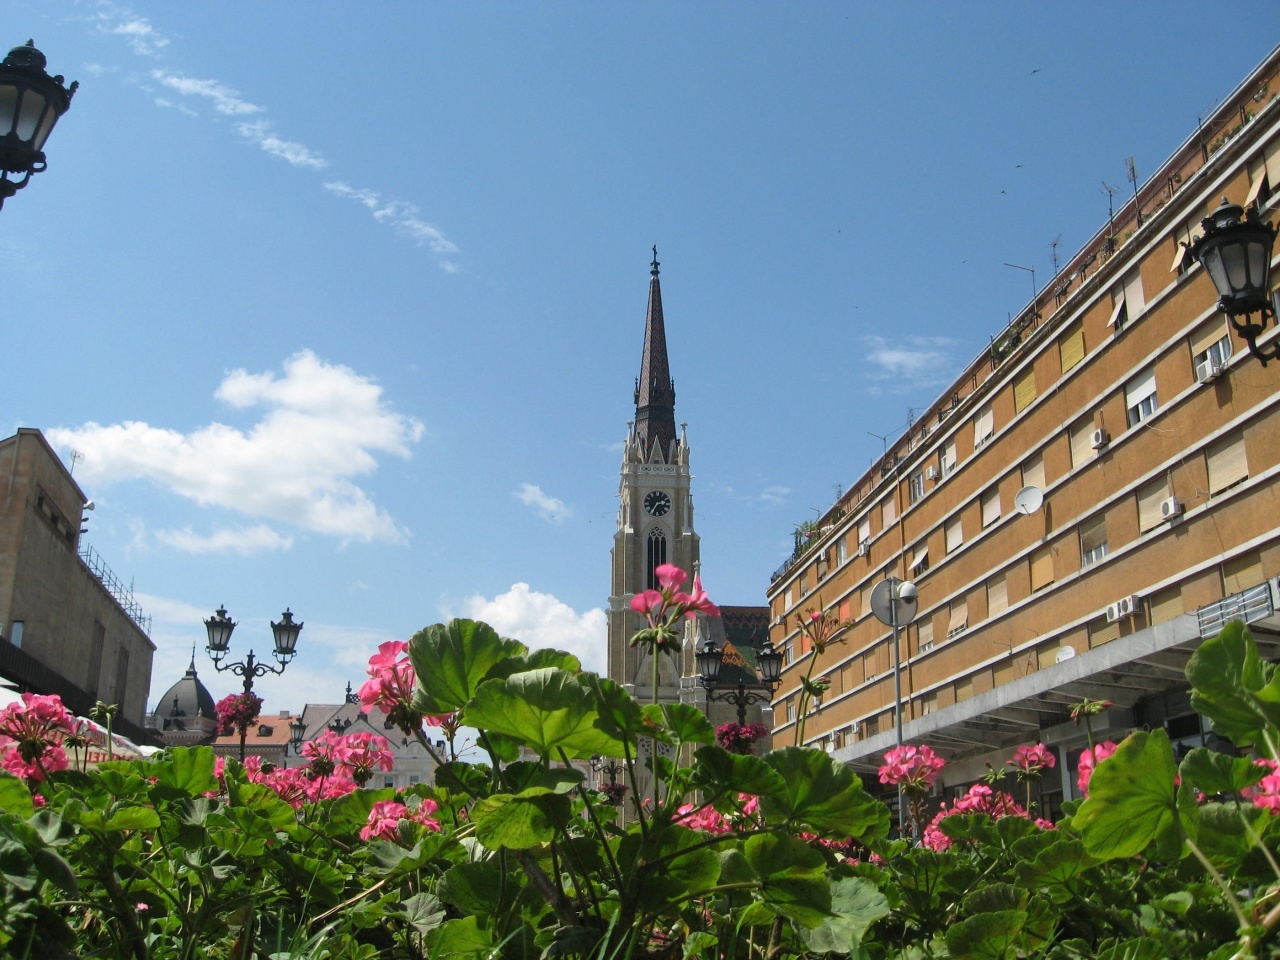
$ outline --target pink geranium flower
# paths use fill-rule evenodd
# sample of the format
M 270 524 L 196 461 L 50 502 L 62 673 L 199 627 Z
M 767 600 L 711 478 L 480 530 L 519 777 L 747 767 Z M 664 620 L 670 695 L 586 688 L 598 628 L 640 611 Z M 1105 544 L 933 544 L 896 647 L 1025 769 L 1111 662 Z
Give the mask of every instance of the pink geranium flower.
M 1088 785 L 1093 771 L 1096 765 L 1114 754 L 1118 745 L 1111 741 L 1106 741 L 1091 748 L 1086 747 L 1082 752 L 1078 762 L 1078 773 L 1077 786 L 1084 797 L 1088 797 Z
M 646 590 L 633 596 L 630 602 L 631 610 L 646 616 L 654 616 L 663 608 L 664 602 L 663 594 L 656 590 Z
M 1025 745 L 1017 747 L 1011 760 L 1006 761 L 1006 765 L 1014 767 L 1020 777 L 1039 777 L 1045 769 L 1052 769 L 1056 763 L 1056 759 L 1053 753 L 1042 744 Z
M 689 579 L 687 573 L 679 567 L 673 564 L 661 564 L 654 569 L 654 575 L 663 591 L 675 591 Z
M 390 743 L 386 738 L 368 731 L 358 731 L 341 737 L 341 742 L 333 751 L 339 772 L 352 778 L 358 785 L 363 786 L 372 776 L 374 771 L 378 769 L 389 771 L 394 768 L 394 755 L 390 749 Z
M 379 839 L 395 841 L 399 838 L 399 820 L 408 818 L 408 808 L 402 803 L 391 801 L 380 801 L 374 803 L 366 824 L 360 831 L 361 840 Z
M 718 607 L 710 601 L 701 584 L 700 577 L 694 577 L 692 594 L 683 595 L 687 608 L 685 617 L 692 619 L 700 612 L 708 616 L 718 617 L 721 615 Z
M 879 779 L 882 784 L 900 786 L 915 792 L 925 792 L 935 784 L 945 764 L 945 760 L 926 746 L 902 745 L 886 752 L 883 765 L 879 769 Z
M 412 699 L 416 678 L 412 665 L 407 654 L 408 644 L 402 641 L 386 641 L 379 646 L 377 653 L 370 657 L 367 669 L 370 679 L 361 686 L 359 694 L 363 712 L 367 714 L 375 707 L 388 716 L 395 710 L 407 706 Z

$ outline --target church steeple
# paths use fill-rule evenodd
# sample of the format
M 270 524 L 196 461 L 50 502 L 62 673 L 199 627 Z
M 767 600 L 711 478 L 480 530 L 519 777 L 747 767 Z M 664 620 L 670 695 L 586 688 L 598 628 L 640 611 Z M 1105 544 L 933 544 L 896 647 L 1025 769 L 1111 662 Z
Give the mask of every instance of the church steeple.
M 657 445 L 662 462 L 675 462 L 676 425 L 674 412 L 675 398 L 674 382 L 670 376 L 659 277 L 659 266 L 655 244 L 651 266 L 651 279 L 640 375 L 636 383 L 635 398 L 635 436 L 642 460 L 649 462 Z

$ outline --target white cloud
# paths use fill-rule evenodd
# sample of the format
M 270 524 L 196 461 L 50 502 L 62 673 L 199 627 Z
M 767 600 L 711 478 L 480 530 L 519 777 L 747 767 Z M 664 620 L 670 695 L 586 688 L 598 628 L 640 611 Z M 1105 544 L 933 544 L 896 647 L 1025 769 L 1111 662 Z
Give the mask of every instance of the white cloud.
M 778 505 L 784 504 L 791 493 L 791 488 L 774 485 L 766 488 L 756 495 L 756 499 L 762 502 Z
M 439 265 L 448 272 L 458 272 L 457 264 L 446 258 L 459 252 L 459 248 L 434 226 L 422 219 L 418 208 L 411 203 L 392 199 L 385 200 L 375 191 L 363 188 L 355 188 L 342 181 L 333 181 L 322 184 L 326 190 L 338 197 L 354 200 L 369 210 L 375 221 L 388 225 L 398 233 L 426 246 L 440 258 Z
M 179 530 L 158 531 L 155 536 L 160 542 L 186 553 L 196 554 L 219 553 L 236 553 L 247 556 L 270 550 L 289 550 L 294 540 L 277 532 L 265 524 L 235 530 L 229 529 L 220 529 L 207 536 L 198 535 L 189 527 Z
M 114 12 L 100 15 L 100 28 L 108 34 L 124 38 L 136 54 L 147 56 L 153 55 L 170 44 L 170 40 L 153 27 L 149 20 L 144 17 L 131 17 L 121 22 L 111 22 Z
M 539 486 L 525 482 L 518 491 L 514 494 L 522 503 L 535 509 L 543 519 L 553 523 L 560 523 L 571 516 L 572 512 L 562 500 L 546 494 Z
M 607 621 L 604 609 L 594 608 L 580 614 L 552 595 L 533 591 L 527 583 L 515 583 L 506 593 L 490 600 L 478 594 L 465 600 L 463 616 L 486 622 L 502 635 L 519 640 L 531 649 L 553 648 L 570 652 L 577 656 L 587 670 L 602 672 L 606 669 Z M 446 618 L 454 615 L 445 611 Z
M 203 80 L 175 75 L 158 69 L 152 72 L 152 77 L 165 86 L 185 96 L 197 96 L 209 99 L 217 112 L 233 116 L 244 116 L 263 112 L 262 107 L 241 98 L 238 91 L 225 86 L 215 80 Z
M 381 386 L 344 366 L 328 364 L 307 350 L 285 360 L 283 377 L 271 372 L 253 374 L 241 369 L 228 373 L 214 396 L 237 409 L 266 408 L 258 422 L 246 431 L 215 422 L 186 434 L 136 421 L 104 426 L 92 422 L 76 428 L 53 428 L 46 434 L 56 446 L 75 448 L 85 455 L 77 480 L 101 484 L 145 478 L 200 504 L 225 508 L 252 517 L 283 521 L 314 532 L 361 541 L 401 541 L 405 533 L 352 479 L 376 471 L 378 452 L 408 458 L 425 429 L 419 420 L 394 412 L 383 399 Z
M 950 352 L 957 342 L 951 338 L 911 336 L 892 341 L 879 337 L 865 337 L 868 347 L 867 360 L 880 370 L 869 375 L 871 379 L 881 381 L 894 381 L 896 387 L 903 390 L 945 385 L 953 378 L 955 362 Z
M 320 170 L 328 166 L 328 162 L 322 156 L 301 144 L 283 140 L 271 133 L 269 123 L 261 121 L 240 123 L 236 126 L 242 136 L 256 144 L 267 153 L 285 160 L 294 166 Z

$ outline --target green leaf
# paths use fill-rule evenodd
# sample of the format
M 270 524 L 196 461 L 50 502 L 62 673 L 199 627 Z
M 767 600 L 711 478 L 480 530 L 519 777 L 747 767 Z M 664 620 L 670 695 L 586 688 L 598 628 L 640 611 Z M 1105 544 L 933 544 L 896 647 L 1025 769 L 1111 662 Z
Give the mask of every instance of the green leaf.
M 202 746 L 194 748 L 172 747 L 152 760 L 147 767 L 148 774 L 157 778 L 157 782 L 196 797 L 218 790 L 220 785 L 214 773 L 215 765 L 215 756 L 211 747 Z
M 1255 848 L 1245 824 L 1246 820 L 1252 826 L 1255 833 L 1261 835 L 1268 815 L 1267 810 L 1251 805 L 1240 805 L 1229 803 L 1207 803 L 1198 810 L 1201 826 L 1198 843 L 1201 850 L 1210 860 L 1220 865 L 1234 864 L 1242 859 Z
M 1173 752 L 1168 736 L 1162 729 L 1151 732 L 1134 732 L 1120 744 L 1114 755 L 1098 764 L 1089 781 L 1090 794 L 1071 821 L 1073 829 L 1079 832 L 1089 854 L 1102 859 L 1128 858 L 1139 854 L 1151 844 L 1169 835 L 1179 838 L 1174 781 L 1176 771 Z
M 823 831 L 837 831 L 864 843 L 886 835 L 889 827 L 888 808 L 865 792 L 860 781 L 848 767 L 821 750 L 789 747 L 769 753 L 762 759 L 783 777 L 783 789 L 761 795 L 761 804 L 768 819 L 779 817 L 789 822 L 801 821 Z
M 856 955 L 868 928 L 879 919 L 889 914 L 890 908 L 886 898 L 873 881 L 863 878 L 840 878 L 830 882 L 832 916 L 826 917 L 819 926 L 811 930 L 802 928 L 798 931 L 812 953 L 835 953 Z
M 436 929 L 430 939 L 431 949 L 429 955 L 434 958 L 453 957 L 474 957 L 487 955 L 492 943 L 489 931 L 480 929 L 477 918 L 473 916 L 464 918 L 447 920 Z
M 691 704 L 675 703 L 665 703 L 659 705 L 664 724 L 671 736 L 682 743 L 691 743 L 709 744 L 714 743 L 715 735 L 714 728 L 703 711 Z
M 458 863 L 448 869 L 437 886 L 437 893 L 441 900 L 468 915 L 493 915 L 499 910 L 503 876 L 495 860 Z
M 505 794 L 496 794 L 479 802 L 472 808 L 471 816 L 476 825 L 476 838 L 491 850 L 503 847 L 513 849 L 527 849 L 552 840 L 555 835 L 554 823 L 540 805 L 534 801 Z
M 764 901 L 756 900 L 738 912 L 736 920 L 738 930 L 747 927 L 765 926 L 772 924 L 779 914 L 776 910 Z
M 27 819 L 33 815 L 34 807 L 30 791 L 22 780 L 5 773 L 0 775 L 0 810 L 13 815 L 20 819 Z
M 683 947 L 682 960 L 689 960 L 702 954 L 713 957 L 718 955 L 713 948 L 719 943 L 718 939 L 714 934 L 704 931 L 694 931 L 686 937 Z
M 581 681 L 591 690 L 598 714 L 597 727 L 615 742 L 616 752 L 602 754 L 614 758 L 626 757 L 621 747 L 624 742 L 631 745 L 630 756 L 635 758 L 635 746 L 639 737 L 649 733 L 640 706 L 633 696 L 615 682 L 591 673 L 581 674 Z
M 464 711 L 464 720 L 471 726 L 517 738 L 545 758 L 561 748 L 571 757 L 583 757 L 599 753 L 612 753 L 616 746 L 613 740 L 595 726 L 599 716 L 590 688 L 573 674 L 555 668 L 544 668 L 513 675 L 505 680 L 491 680 L 483 683 Z
M 455 619 L 446 624 L 432 625 L 414 635 L 409 642 L 409 655 L 415 671 L 417 683 L 413 708 L 427 715 L 440 715 L 461 709 L 475 694 L 477 689 L 489 676 L 492 669 L 513 657 L 523 656 L 528 649 L 518 641 L 501 638 L 488 624 L 464 619 Z
M 1027 918 L 1026 912 L 1021 910 L 1006 910 L 994 912 L 981 913 L 952 925 L 947 929 L 945 939 L 951 960 L 1005 960 L 1015 955 L 1014 948 Z
M 677 901 L 682 893 L 699 891 L 712 886 L 720 875 L 720 858 L 713 848 L 705 845 L 706 835 L 679 825 L 669 825 L 662 829 L 651 832 L 649 843 L 651 850 L 648 860 L 640 869 L 637 885 L 641 902 L 655 910 L 660 910 L 668 904 Z
M 1179 766 L 1179 774 L 1184 782 L 1188 782 L 1207 794 L 1236 793 L 1243 789 L 1254 785 L 1268 773 L 1268 768 L 1255 763 L 1250 758 L 1229 756 L 1203 747 L 1196 747 L 1189 751 Z
M 160 824 L 160 818 L 157 812 L 150 807 L 126 806 L 112 812 L 110 816 L 106 818 L 99 828 L 108 832 L 123 831 L 149 830 L 158 828 Z
M 735 755 L 717 746 L 703 746 L 696 751 L 693 775 L 694 786 L 709 795 L 744 793 L 757 796 L 783 792 L 786 786 L 783 776 L 763 759 L 752 755 Z
M 404 900 L 396 914 L 416 929 L 418 933 L 427 933 L 437 928 L 444 920 L 446 915 L 440 900 L 428 893 L 418 893 Z
M 1265 731 L 1269 725 L 1273 731 L 1280 719 L 1280 680 L 1274 665 L 1263 662 L 1251 633 L 1238 621 L 1231 621 L 1214 637 L 1206 639 L 1191 657 L 1186 668 L 1186 675 L 1192 686 L 1191 706 L 1209 719 L 1213 729 L 1238 745 L 1267 746 Z
M 750 837 L 744 845 L 744 855 L 762 882 L 761 897 L 778 911 L 805 927 L 816 928 L 831 914 L 831 889 L 826 876 L 826 860 L 821 853 L 799 839 L 784 835 L 763 834 Z

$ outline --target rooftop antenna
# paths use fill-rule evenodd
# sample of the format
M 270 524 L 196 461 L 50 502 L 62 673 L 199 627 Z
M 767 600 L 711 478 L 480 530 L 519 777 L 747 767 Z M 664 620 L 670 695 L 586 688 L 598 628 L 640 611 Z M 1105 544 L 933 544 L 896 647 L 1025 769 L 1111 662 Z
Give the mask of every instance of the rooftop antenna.
M 73 476 L 77 464 L 84 459 L 84 454 L 76 449 L 69 450 L 70 472 Z
M 867 431 L 868 435 L 875 437 L 882 440 L 883 450 L 883 454 L 887 454 L 887 437 Z
M 1035 268 L 1007 262 L 1004 265 L 1025 271 L 1031 273 L 1031 280 L 1033 287 L 1032 308 L 1032 312 L 1035 313 L 1037 309 L 1036 300 L 1038 296 L 1038 288 L 1035 277 Z
M 1136 167 L 1135 158 L 1131 156 L 1125 159 L 1127 178 L 1133 185 L 1134 192 L 1137 224 L 1141 225 L 1142 221 L 1142 215 L 1140 207 L 1138 204 L 1138 178 Z
M 1053 274 L 1055 278 L 1058 275 L 1060 267 L 1058 258 L 1057 249 L 1061 242 L 1062 237 L 1061 233 L 1050 243 L 1053 268 Z
M 1115 231 L 1114 224 L 1114 210 L 1113 197 L 1119 188 L 1110 184 L 1103 179 L 1102 184 L 1103 191 L 1108 195 L 1109 219 L 1109 235 L 1114 236 Z

